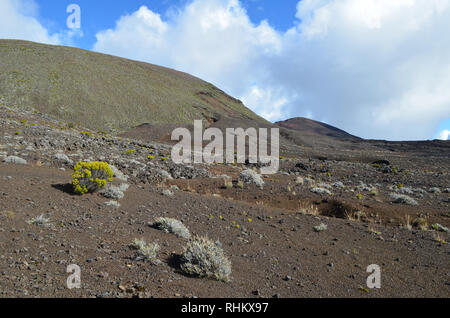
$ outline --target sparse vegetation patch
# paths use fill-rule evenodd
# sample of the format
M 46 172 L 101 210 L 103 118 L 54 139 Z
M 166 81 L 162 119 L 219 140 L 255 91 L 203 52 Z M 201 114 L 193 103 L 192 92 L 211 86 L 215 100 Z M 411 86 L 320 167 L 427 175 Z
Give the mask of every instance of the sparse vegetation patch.
M 27 221 L 28 224 L 32 225 L 43 226 L 47 226 L 49 223 L 49 218 L 46 218 L 43 214 L 39 216 Z
M 165 232 L 174 234 L 177 236 L 188 239 L 191 237 L 190 233 L 186 226 L 181 222 L 175 219 L 171 218 L 158 218 L 152 225 L 152 227 L 156 228 Z
M 324 188 L 316 187 L 317 188 L 312 188 L 311 191 L 313 193 L 321 195 L 330 195 L 332 194 L 329 190 Z
M 191 276 L 213 278 L 220 281 L 229 282 L 231 273 L 231 263 L 225 255 L 220 243 L 218 242 L 215 243 L 205 237 L 196 236 L 188 242 L 188 244 L 184 252 L 181 257 L 181 270 L 185 273 Z
M 314 231 L 318 232 L 322 232 L 327 230 L 328 229 L 327 225 L 326 225 L 323 223 L 322 223 L 319 225 L 314 227 Z
M 151 243 L 147 244 L 144 240 L 135 239 L 132 246 L 134 248 L 139 252 L 138 260 L 141 259 L 145 259 L 151 261 L 155 261 L 157 256 L 157 254 L 160 249 L 160 248 L 159 244 L 155 243 Z
M 244 170 L 240 175 L 240 179 L 246 184 L 255 184 L 259 187 L 263 187 L 265 183 L 264 182 L 259 174 L 252 170 L 248 169 L 249 170 Z
M 401 204 L 405 204 L 415 206 L 419 205 L 418 204 L 418 202 L 412 198 L 406 195 L 399 194 L 395 193 L 391 193 L 390 196 L 393 200 L 393 203 Z

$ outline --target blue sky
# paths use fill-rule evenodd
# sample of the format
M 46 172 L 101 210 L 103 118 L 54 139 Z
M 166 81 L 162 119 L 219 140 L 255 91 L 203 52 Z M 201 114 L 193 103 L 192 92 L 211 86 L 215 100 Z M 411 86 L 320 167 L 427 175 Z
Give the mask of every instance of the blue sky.
M 273 122 L 294 117 L 306 117 L 327 123 L 364 138 L 394 140 L 448 139 L 450 127 L 450 40 L 445 30 L 450 30 L 450 0 L 185 0 L 130 0 L 124 1 L 84 0 L 0 0 L 0 38 L 12 38 L 52 44 L 67 45 L 165 66 L 189 73 L 214 84 L 231 95 L 242 100 L 245 105 L 261 116 Z M 81 32 L 70 32 L 66 24 L 69 15 L 65 9 L 73 2 L 81 7 Z
M 73 3 L 78 4 L 82 11 L 82 25 L 83 37 L 74 39 L 73 45 L 85 49 L 92 49 L 96 40 L 95 36 L 98 31 L 115 27 L 115 23 L 121 16 L 135 12 L 143 5 L 147 6 L 151 10 L 159 13 L 164 17 L 168 17 L 171 11 L 183 8 L 183 7 L 189 0 L 164 0 L 160 1 L 150 0 L 124 0 L 120 1 L 100 0 L 36 0 L 38 7 L 38 17 L 41 23 L 52 33 L 67 29 L 66 22 L 68 15 L 66 11 L 67 6 Z M 241 2 L 253 23 L 257 24 L 266 19 L 275 28 L 281 31 L 285 31 L 292 27 L 298 0 L 284 0 L 280 1 L 270 0 L 243 0 Z

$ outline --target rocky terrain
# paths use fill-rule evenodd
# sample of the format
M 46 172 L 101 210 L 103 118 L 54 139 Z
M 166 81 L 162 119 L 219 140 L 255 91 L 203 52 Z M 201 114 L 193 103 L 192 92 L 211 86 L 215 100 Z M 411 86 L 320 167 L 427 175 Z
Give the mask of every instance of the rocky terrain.
M 223 165 L 177 166 L 170 161 L 170 146 L 107 135 L 71 127 L 44 114 L 0 107 L 0 258 L 0 293 L 4 297 L 449 297 L 448 237 L 449 215 L 448 142 L 440 156 L 423 157 L 410 155 L 406 161 L 399 153 L 377 152 L 378 163 L 354 160 L 365 155 L 355 150 L 347 160 L 317 159 L 304 155 L 283 158 L 280 173 L 255 179 L 242 177 L 242 172 L 250 168 L 243 165 Z M 220 243 L 233 268 L 229 282 L 187 276 L 180 269 L 177 261 L 189 240 L 149 226 L 160 216 L 181 220 L 191 233 L 206 236 Z M 82 196 L 74 195 L 70 183 L 73 166 L 77 161 L 106 161 L 115 167 L 115 191 L 107 198 L 99 193 Z M 137 239 L 160 244 L 157 261 L 151 262 L 138 258 L 132 243 Z M 368 290 L 366 267 L 376 263 L 382 268 L 382 288 Z M 68 289 L 66 267 L 75 263 L 81 267 L 82 289 Z
M 240 102 L 210 84 L 186 74 L 156 66 L 70 48 L 48 46 L 28 42 L 0 40 L 0 297 L 102 297 L 106 298 L 153 297 L 195 298 L 200 297 L 248 298 L 327 297 L 431 297 L 448 298 L 450 289 L 448 234 L 450 210 L 450 141 L 393 142 L 361 139 L 329 125 L 302 118 L 271 124 L 253 113 Z M 280 171 L 273 175 L 259 175 L 259 164 L 218 164 L 176 165 L 171 159 L 171 131 L 179 126 L 191 129 L 194 119 L 203 119 L 204 127 L 229 128 L 267 127 L 280 129 Z M 78 162 L 107 162 L 113 176 L 112 182 L 95 193 L 79 195 L 74 192 L 73 175 Z M 381 267 L 381 289 L 369 289 L 367 267 L 373 264 Z M 75 264 L 81 269 L 81 288 L 68 289 L 68 266 Z

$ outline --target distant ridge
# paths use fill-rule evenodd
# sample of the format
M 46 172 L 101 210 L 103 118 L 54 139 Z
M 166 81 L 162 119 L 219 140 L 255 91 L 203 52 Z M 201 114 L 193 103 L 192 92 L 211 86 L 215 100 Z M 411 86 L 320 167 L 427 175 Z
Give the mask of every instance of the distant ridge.
M 313 136 L 328 137 L 343 140 L 363 140 L 360 138 L 352 135 L 342 130 L 327 124 L 309 119 L 301 117 L 289 119 L 288 120 L 275 123 L 275 125 L 292 130 L 296 131 L 308 136 Z

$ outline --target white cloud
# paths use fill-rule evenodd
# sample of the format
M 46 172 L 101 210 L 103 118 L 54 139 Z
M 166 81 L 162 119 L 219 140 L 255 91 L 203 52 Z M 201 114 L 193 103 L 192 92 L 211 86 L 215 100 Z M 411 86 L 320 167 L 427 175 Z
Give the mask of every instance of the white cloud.
M 36 3 L 32 0 L 0 0 L 0 38 L 7 39 L 15 39 L 26 40 L 50 44 L 60 44 L 60 36 L 57 34 L 49 34 L 48 30 L 41 25 L 39 21 L 34 17 L 37 15 L 38 9 Z
M 278 92 L 274 92 L 270 89 L 266 90 L 262 89 L 256 85 L 251 87 L 247 93 L 243 96 L 241 98 L 244 104 L 252 106 L 253 105 L 257 105 L 257 108 L 251 110 L 257 111 L 259 115 L 266 119 L 270 121 L 278 120 L 283 107 L 288 104 L 288 99 L 284 97 L 282 93 Z
M 108 30 L 100 32 L 96 35 L 97 41 L 95 45 L 94 50 L 113 54 L 124 57 L 147 61 L 158 60 L 164 57 L 164 53 L 167 49 L 164 37 L 168 29 L 168 24 L 162 21 L 160 15 L 152 12 L 146 6 L 142 6 L 140 9 L 131 15 L 125 16 L 119 19 L 114 30 Z
M 172 67 L 200 77 L 217 85 L 234 96 L 242 99 L 252 109 L 272 121 L 300 115 L 322 120 L 360 136 L 368 138 L 403 139 L 429 139 L 442 119 L 450 117 L 450 44 L 446 31 L 450 29 L 450 0 L 304 0 L 299 2 L 293 27 L 286 32 L 278 32 L 265 21 L 257 25 L 251 22 L 246 12 L 237 0 L 194 0 L 165 20 L 144 6 L 134 13 L 120 18 L 114 29 L 98 32 L 94 50 Z
M 450 134 L 450 130 L 444 130 L 440 132 L 438 139 L 441 140 L 445 140 L 443 141 L 450 140 L 449 138 Z

